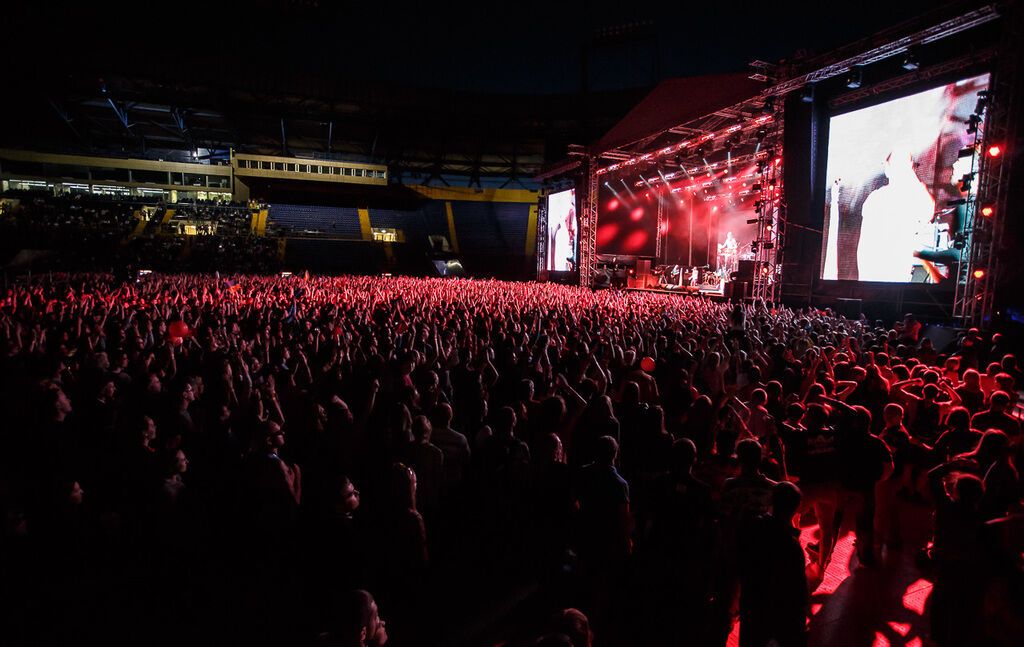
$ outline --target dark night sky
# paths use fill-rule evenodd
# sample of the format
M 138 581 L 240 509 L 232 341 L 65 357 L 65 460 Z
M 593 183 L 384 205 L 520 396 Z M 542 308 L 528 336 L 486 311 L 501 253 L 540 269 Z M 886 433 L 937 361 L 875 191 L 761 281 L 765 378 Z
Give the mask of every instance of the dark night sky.
M 591 90 L 649 87 L 661 78 L 743 70 L 751 59 L 774 61 L 802 49 L 823 52 L 909 18 L 936 5 L 934 0 L 844 3 L 775 2 L 743 3 L 708 0 L 704 2 L 549 1 L 404 3 L 320 0 L 320 9 L 294 9 L 303 0 L 191 1 L 147 3 L 119 0 L 89 3 L 58 0 L 7 5 L 14 63 L 35 61 L 72 68 L 83 61 L 96 60 L 112 70 L 127 62 L 200 67 L 223 51 L 311 74 L 395 84 L 486 92 L 536 94 L 577 92 L 581 85 L 581 50 L 595 29 L 640 20 L 652 21 L 651 33 L 638 41 L 599 45 L 592 49 L 589 78 Z M 147 17 L 157 6 L 164 16 Z M 61 44 L 59 48 L 47 48 L 48 41 Z

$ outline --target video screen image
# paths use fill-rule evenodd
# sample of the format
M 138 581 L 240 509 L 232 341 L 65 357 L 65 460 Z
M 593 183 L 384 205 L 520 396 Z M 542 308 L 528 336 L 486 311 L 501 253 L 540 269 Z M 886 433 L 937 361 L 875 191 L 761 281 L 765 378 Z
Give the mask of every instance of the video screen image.
M 547 198 L 547 270 L 552 271 L 575 271 L 578 235 L 578 223 L 576 207 L 576 192 L 574 188 L 551 194 Z
M 988 73 L 832 117 L 828 141 L 821 279 L 892 282 L 940 283 L 956 275 L 965 233 L 965 204 L 949 204 L 962 198 L 970 198 L 978 179 L 963 188 L 958 180 L 971 171 L 972 155 L 960 156 L 961 150 L 974 145 L 975 136 L 968 133 L 965 124 L 977 105 L 978 93 L 989 88 Z

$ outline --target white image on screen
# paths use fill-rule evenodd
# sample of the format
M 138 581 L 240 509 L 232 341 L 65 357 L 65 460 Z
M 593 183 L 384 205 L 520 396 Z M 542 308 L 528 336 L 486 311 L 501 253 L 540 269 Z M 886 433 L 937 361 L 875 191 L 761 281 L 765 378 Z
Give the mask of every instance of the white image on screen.
M 853 192 L 881 169 L 890 183 L 873 191 L 864 203 L 862 212 L 863 222 L 856 254 L 859 281 L 910 282 L 914 264 L 913 250 L 917 249 L 916 232 L 934 230 L 930 225 L 935 202 L 916 175 L 910 151 L 920 151 L 933 144 L 940 129 L 945 89 L 941 87 L 834 117 L 830 121 L 827 169 L 830 217 L 826 237 L 826 250 L 821 276 L 826 279 L 837 279 L 840 253 L 838 246 L 838 207 L 841 195 L 850 200 Z
M 897 148 L 887 158 L 883 168 L 889 183 L 872 192 L 864 203 L 862 213 L 863 218 L 857 255 L 860 280 L 898 282 L 910 280 L 914 262 L 913 251 L 921 246 L 921 238 L 928 235 L 934 210 L 934 201 L 924 185 L 917 177 L 909 150 Z

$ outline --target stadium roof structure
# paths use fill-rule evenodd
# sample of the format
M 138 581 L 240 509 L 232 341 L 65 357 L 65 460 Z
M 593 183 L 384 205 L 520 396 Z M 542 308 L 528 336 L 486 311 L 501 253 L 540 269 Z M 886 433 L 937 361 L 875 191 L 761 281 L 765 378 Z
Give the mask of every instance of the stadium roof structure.
M 757 95 L 764 87 L 764 83 L 751 79 L 748 72 L 741 73 L 668 79 L 659 84 L 621 120 L 590 147 L 593 153 L 598 154 L 617 149 L 637 149 L 649 144 L 652 136 L 707 115 L 711 115 Z M 720 114 L 725 118 L 733 118 L 738 115 Z
M 487 95 L 437 89 L 399 88 L 367 84 L 336 85 L 313 79 L 264 79 L 259 84 L 243 79 L 225 83 L 204 83 L 157 76 L 93 75 L 87 72 L 53 80 L 36 76 L 15 85 L 18 102 L 3 107 L 7 116 L 0 125 L 0 143 L 7 147 L 45 148 L 53 151 L 186 159 L 226 159 L 230 151 L 387 163 L 394 178 L 421 179 L 455 174 L 468 176 L 470 184 L 482 177 L 530 178 L 548 158 L 562 156 L 568 143 L 582 140 L 587 132 L 608 126 L 637 99 L 637 92 L 620 92 L 592 98 L 591 105 L 603 105 L 603 117 L 594 109 L 586 121 L 581 118 L 578 95 L 521 96 Z

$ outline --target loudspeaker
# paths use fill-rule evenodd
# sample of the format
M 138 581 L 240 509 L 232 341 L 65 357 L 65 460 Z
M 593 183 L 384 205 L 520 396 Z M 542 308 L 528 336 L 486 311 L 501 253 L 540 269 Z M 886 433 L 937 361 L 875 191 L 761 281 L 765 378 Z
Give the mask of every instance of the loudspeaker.
M 749 298 L 752 292 L 752 281 L 737 281 L 733 280 L 725 283 L 724 290 L 724 296 L 731 302 L 738 302 L 744 299 Z
M 736 277 L 731 280 L 736 281 L 753 282 L 756 261 L 750 260 L 739 260 L 737 271 L 732 274 Z
M 650 273 L 651 269 L 651 259 L 638 259 L 634 276 L 633 287 L 644 288 L 650 287 L 652 282 L 652 278 Z
M 936 351 L 941 353 L 950 352 L 955 349 L 956 345 L 958 330 L 955 328 L 940 326 L 930 325 L 924 327 L 921 333 L 921 338 L 927 338 L 931 340 Z

